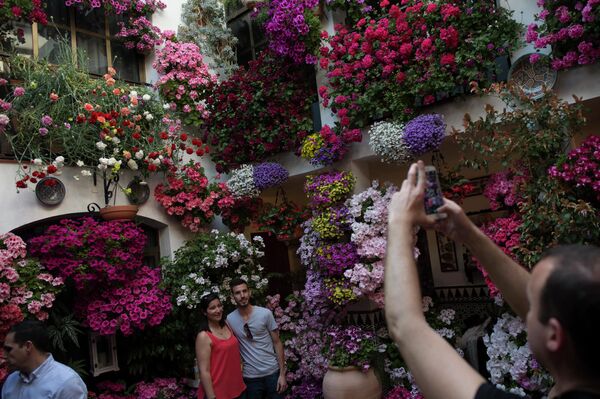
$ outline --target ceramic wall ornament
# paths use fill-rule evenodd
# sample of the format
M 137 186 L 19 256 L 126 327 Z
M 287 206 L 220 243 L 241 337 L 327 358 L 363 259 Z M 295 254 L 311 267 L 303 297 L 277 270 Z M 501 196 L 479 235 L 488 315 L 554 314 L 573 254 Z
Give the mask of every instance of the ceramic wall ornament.
M 552 89 L 556 82 L 557 78 L 557 71 L 551 68 L 548 56 L 537 53 L 530 53 L 522 56 L 517 59 L 511 67 L 508 76 L 508 82 L 517 86 L 529 97 L 534 100 L 540 98 L 544 95 L 544 91 Z M 532 63 L 532 59 L 536 61 Z
M 127 197 L 130 203 L 134 205 L 141 205 L 145 203 L 149 199 L 150 193 L 150 189 L 147 183 L 139 179 L 139 177 L 135 177 L 128 185 L 127 187 L 130 191 Z
M 61 180 L 52 176 L 48 176 L 41 179 L 37 184 L 35 190 L 36 196 L 38 200 L 43 204 L 47 206 L 55 206 L 61 203 L 64 198 L 66 194 L 66 190 L 64 185 Z

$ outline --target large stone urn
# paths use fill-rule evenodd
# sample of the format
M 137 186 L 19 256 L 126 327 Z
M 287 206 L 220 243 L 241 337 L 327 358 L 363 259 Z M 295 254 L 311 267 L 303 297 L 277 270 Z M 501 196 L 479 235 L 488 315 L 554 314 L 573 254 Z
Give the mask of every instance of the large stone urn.
M 382 387 L 372 368 L 365 373 L 354 367 L 337 368 L 330 366 L 323 380 L 323 394 L 325 399 L 380 399 L 382 395 Z

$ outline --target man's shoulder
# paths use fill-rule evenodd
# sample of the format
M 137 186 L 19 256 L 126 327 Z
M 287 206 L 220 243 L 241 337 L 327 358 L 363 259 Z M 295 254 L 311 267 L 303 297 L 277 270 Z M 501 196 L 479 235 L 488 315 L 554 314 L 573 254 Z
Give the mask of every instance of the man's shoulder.
M 81 379 L 78 373 L 70 367 L 64 364 L 54 360 L 52 364 L 52 368 L 49 371 L 48 375 L 50 378 L 57 379 L 68 380 L 73 378 L 76 379 Z
M 260 306 L 254 305 L 253 308 L 253 313 L 254 313 L 259 316 L 263 316 L 272 314 L 271 310 L 270 310 L 267 308 Z
M 241 319 L 241 316 L 237 308 L 227 315 L 226 319 L 229 323 L 234 322 L 235 322 Z
M 13 371 L 15 372 L 10 373 L 4 382 L 3 388 L 6 387 L 7 387 L 17 382 L 19 378 L 19 372 L 17 371 Z

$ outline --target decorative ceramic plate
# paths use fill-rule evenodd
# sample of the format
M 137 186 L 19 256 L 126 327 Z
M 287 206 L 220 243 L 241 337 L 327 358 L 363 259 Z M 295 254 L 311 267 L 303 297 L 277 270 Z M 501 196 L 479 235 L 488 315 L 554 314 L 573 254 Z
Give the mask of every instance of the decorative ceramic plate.
M 544 88 L 551 89 L 557 81 L 557 71 L 552 69 L 547 56 L 540 54 L 540 59 L 534 64 L 530 63 L 529 58 L 532 54 L 525 54 L 516 60 L 512 65 L 509 71 L 508 78 L 509 83 L 515 84 L 523 90 L 526 95 L 533 99 L 537 99 L 542 97 L 544 93 Z
M 149 199 L 150 193 L 150 189 L 146 182 L 142 183 L 139 179 L 134 179 L 128 184 L 127 188 L 131 190 L 131 194 L 128 195 L 128 199 L 131 204 L 140 205 L 145 203 Z
M 36 186 L 35 191 L 37 198 L 42 204 L 51 206 L 60 204 L 65 196 L 66 190 L 64 185 L 60 179 L 51 176 L 47 176 L 49 177 L 45 177 L 38 182 Z

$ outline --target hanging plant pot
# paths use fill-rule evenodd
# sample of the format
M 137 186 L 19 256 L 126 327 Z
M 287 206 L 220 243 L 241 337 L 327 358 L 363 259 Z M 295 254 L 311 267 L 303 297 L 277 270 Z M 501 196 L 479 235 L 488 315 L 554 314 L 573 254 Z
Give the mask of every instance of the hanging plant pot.
M 120 205 L 116 206 L 107 206 L 100 209 L 99 213 L 101 217 L 105 220 L 133 220 L 137 213 L 139 209 L 137 205 Z
M 289 242 L 292 241 L 297 240 L 301 237 L 303 233 L 303 229 L 299 224 L 294 230 L 292 235 L 284 234 L 279 234 L 276 236 L 277 240 L 285 242 Z
M 66 194 L 66 190 L 64 185 L 61 180 L 52 176 L 48 176 L 41 179 L 37 184 L 35 190 L 36 196 L 39 201 L 43 204 L 49 206 L 53 206 L 57 205 L 62 202 Z
M 381 398 L 382 392 L 382 387 L 372 368 L 365 373 L 354 367 L 349 367 L 339 368 L 330 366 L 324 377 L 323 384 L 323 395 L 325 399 L 347 399 L 351 398 L 372 399 L 377 399 Z

